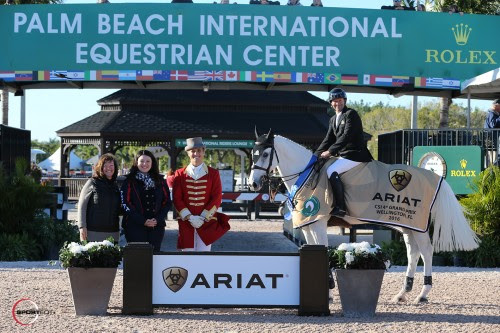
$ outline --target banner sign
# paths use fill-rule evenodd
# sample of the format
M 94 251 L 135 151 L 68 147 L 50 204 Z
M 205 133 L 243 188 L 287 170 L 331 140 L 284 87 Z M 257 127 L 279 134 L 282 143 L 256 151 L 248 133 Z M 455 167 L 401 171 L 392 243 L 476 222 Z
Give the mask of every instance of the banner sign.
M 473 181 L 479 177 L 483 160 L 481 149 L 479 146 L 416 146 L 413 150 L 413 158 L 412 165 L 430 170 L 446 179 L 455 194 L 469 194 L 473 192 L 472 185 Z
M 222 140 L 204 139 L 203 142 L 207 148 L 253 148 L 255 141 L 247 140 Z M 175 147 L 186 147 L 186 139 L 175 139 Z
M 282 306 L 299 306 L 299 254 L 283 255 L 184 255 L 165 255 L 153 255 L 153 305 L 193 305 L 197 304 L 234 306 L 239 305 Z
M 111 80 L 156 81 L 222 81 L 275 82 L 387 86 L 395 87 L 407 85 L 423 88 L 460 89 L 460 81 L 497 68 L 500 61 L 500 44 L 494 42 L 493 33 L 500 30 L 500 17 L 483 15 L 452 15 L 445 13 L 296 6 L 216 6 L 209 4 L 158 4 L 137 3 L 133 4 L 40 5 L 0 6 L 0 28 L 2 32 L 2 51 L 0 55 L 0 81 L 41 81 L 64 80 L 105 81 Z

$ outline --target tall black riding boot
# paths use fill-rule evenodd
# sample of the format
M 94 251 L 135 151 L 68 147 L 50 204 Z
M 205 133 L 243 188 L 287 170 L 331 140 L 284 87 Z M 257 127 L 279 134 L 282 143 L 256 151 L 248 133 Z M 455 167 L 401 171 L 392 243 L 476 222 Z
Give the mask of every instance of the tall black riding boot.
M 331 216 L 344 217 L 346 213 L 344 194 L 344 189 L 338 173 L 337 172 L 333 172 L 329 179 L 332 189 L 333 194 L 335 199 L 335 205 L 330 213 Z

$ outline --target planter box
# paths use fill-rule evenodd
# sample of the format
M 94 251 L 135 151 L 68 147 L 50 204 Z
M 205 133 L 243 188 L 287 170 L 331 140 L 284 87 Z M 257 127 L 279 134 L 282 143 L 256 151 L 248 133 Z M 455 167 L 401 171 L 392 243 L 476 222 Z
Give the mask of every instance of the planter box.
M 337 284 L 341 301 L 343 315 L 347 317 L 374 317 L 385 270 L 340 269 L 336 269 L 335 272 L 337 280 Z
M 114 281 L 116 274 L 117 268 L 83 268 L 71 267 L 67 269 L 70 282 L 74 306 L 76 315 L 104 315 L 107 313 L 107 309 Z

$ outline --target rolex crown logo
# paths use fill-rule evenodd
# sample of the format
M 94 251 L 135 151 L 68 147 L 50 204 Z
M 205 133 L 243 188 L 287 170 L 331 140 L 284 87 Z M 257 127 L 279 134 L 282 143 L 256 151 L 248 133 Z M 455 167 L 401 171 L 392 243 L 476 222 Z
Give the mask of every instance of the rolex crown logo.
M 460 165 L 462 169 L 465 169 L 467 165 L 467 160 L 463 159 L 460 161 Z
M 462 22 L 460 25 L 456 23 L 455 27 L 452 27 L 453 34 L 457 44 L 460 45 L 466 45 L 468 41 L 469 36 L 472 30 L 468 25 L 464 25 Z

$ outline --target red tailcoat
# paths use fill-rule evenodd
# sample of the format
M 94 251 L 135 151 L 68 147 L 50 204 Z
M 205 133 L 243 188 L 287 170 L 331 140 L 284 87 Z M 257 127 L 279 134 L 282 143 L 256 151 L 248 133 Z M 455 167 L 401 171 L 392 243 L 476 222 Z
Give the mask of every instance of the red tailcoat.
M 194 248 L 194 229 L 186 218 L 189 214 L 202 216 L 207 221 L 201 227 L 197 229 L 197 233 L 206 245 L 210 245 L 222 236 L 230 229 L 228 216 L 217 212 L 222 200 L 222 189 L 220 177 L 218 170 L 208 167 L 208 173 L 199 179 L 195 180 L 188 175 L 185 167 L 180 169 L 176 170 L 173 186 L 173 199 L 175 208 L 179 215 L 178 223 L 179 225 L 179 233 L 177 249 Z

